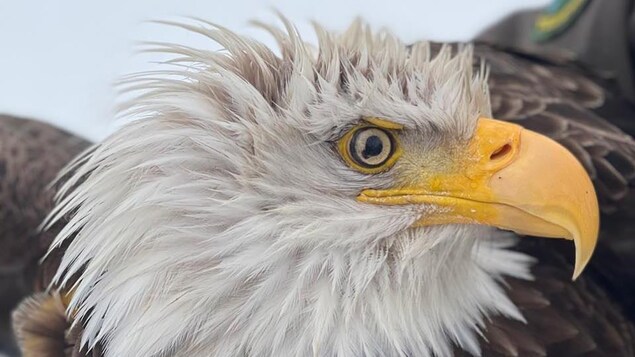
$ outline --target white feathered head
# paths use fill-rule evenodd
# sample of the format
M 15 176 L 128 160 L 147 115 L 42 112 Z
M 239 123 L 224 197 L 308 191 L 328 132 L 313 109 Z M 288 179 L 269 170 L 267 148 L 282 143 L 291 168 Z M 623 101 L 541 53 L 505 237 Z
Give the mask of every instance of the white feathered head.
M 128 83 L 130 90 L 142 90 L 126 112 L 137 118 L 100 144 L 79 161 L 57 214 L 74 213 L 55 245 L 72 239 L 56 278 L 62 286 L 79 273 L 71 308 L 84 325 L 84 344 L 103 344 L 109 356 L 372 356 L 449 354 L 454 344 L 478 354 L 477 331 L 487 315 L 500 314 L 523 319 L 498 284 L 503 274 L 528 278 L 529 257 L 506 250 L 513 240 L 490 227 L 462 223 L 496 224 L 473 206 L 457 207 L 442 202 L 464 182 L 455 171 L 482 164 L 482 148 L 494 150 L 486 159 L 508 160 L 517 153 L 514 141 L 475 146 L 475 137 L 496 131 L 518 136 L 521 128 L 478 118 L 491 115 L 485 71 L 474 73 L 471 47 L 433 49 L 424 41 L 408 48 L 389 32 L 374 33 L 358 21 L 342 34 L 330 33 L 316 25 L 319 47 L 308 47 L 291 24 L 284 20 L 284 30 L 266 26 L 280 44 L 280 55 L 260 43 L 208 23 L 181 26 L 204 35 L 225 47 L 220 53 L 170 44 L 161 49 L 176 55 L 168 70 L 133 77 Z M 488 162 L 490 173 L 502 168 Z

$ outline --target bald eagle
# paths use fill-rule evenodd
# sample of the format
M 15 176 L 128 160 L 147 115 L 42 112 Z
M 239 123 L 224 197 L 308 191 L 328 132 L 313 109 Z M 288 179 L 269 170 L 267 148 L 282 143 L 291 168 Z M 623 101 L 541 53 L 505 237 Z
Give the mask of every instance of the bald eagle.
M 3 166 L 2 245 L 10 248 L 1 260 L 7 307 L 28 293 L 13 314 L 13 329 L 24 356 L 445 356 L 450 355 L 527 356 L 631 356 L 635 352 L 631 288 L 633 267 L 624 265 L 635 253 L 628 220 L 632 213 L 630 182 L 635 176 L 635 141 L 609 122 L 619 96 L 577 66 L 501 51 L 487 45 L 444 45 L 422 42 L 407 46 L 388 31 L 374 32 L 358 20 L 341 35 L 315 25 L 318 47 L 307 46 L 291 23 L 282 18 L 283 29 L 261 24 L 280 44 L 277 52 L 254 40 L 203 21 L 179 25 L 223 45 L 221 52 L 169 44 L 151 48 L 175 55 L 165 70 L 128 77 L 122 86 L 137 94 L 122 111 L 134 120 L 69 163 L 88 144 L 53 128 L 31 131 L 32 122 L 2 119 L 2 145 L 16 130 L 24 136 L 0 150 Z M 600 208 L 614 213 L 599 232 Z M 49 216 L 42 232 L 35 230 L 44 216 Z M 40 185 L 58 175 L 57 186 Z M 53 209 L 51 192 L 60 199 Z M 27 184 L 22 175 L 38 182 Z

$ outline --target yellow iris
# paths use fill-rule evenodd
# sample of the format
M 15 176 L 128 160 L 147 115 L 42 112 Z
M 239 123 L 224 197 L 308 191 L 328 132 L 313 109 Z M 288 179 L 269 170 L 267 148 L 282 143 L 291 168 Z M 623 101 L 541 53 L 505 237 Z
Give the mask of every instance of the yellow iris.
M 374 174 L 387 171 L 391 168 L 400 157 L 402 152 L 396 131 L 402 129 L 401 125 L 378 118 L 366 118 L 362 123 L 349 130 L 338 142 L 338 149 L 345 162 L 352 168 L 365 174 Z

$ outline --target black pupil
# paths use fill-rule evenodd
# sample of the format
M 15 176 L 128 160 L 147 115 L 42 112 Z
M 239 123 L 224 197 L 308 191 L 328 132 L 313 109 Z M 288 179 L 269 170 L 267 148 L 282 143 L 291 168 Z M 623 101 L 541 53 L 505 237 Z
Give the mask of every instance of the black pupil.
M 380 138 L 376 135 L 372 135 L 367 138 L 364 149 L 362 153 L 363 158 L 366 159 L 376 156 L 382 153 L 383 149 L 383 144 Z

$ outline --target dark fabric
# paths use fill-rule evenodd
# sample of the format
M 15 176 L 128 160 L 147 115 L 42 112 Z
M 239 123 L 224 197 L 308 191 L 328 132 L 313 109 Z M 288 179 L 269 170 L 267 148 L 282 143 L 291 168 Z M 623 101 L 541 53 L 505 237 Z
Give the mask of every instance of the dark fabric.
M 635 14 L 633 14 L 633 0 L 589 0 L 588 4 L 569 26 L 563 29 L 561 33 L 545 41 L 539 41 L 533 36 L 536 20 L 544 9 L 522 11 L 509 16 L 491 27 L 478 36 L 475 40 L 503 48 L 538 55 L 545 55 L 551 58 L 567 61 L 574 59 L 606 78 L 611 78 L 617 82 L 621 90 L 630 101 L 635 101 L 635 89 L 632 51 L 635 40 Z

